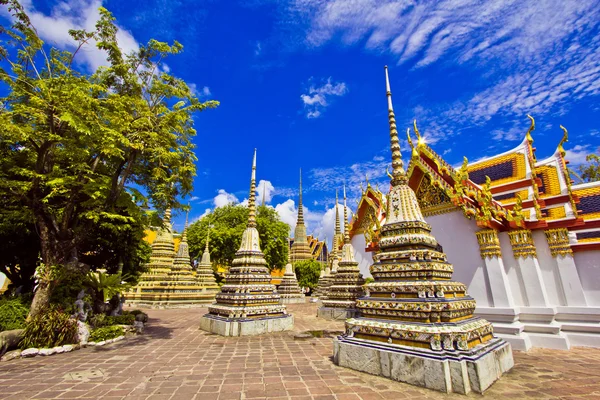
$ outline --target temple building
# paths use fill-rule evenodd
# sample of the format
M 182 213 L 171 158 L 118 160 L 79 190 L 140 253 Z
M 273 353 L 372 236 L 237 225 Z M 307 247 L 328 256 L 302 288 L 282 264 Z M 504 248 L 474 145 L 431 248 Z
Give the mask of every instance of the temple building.
M 311 256 L 311 259 L 316 260 L 324 265 L 327 261 L 328 263 L 329 253 L 327 243 L 312 235 L 307 235 L 306 238 Z M 290 255 L 291 253 L 294 239 L 290 237 Z
M 342 256 L 337 268 L 337 272 L 331 280 L 325 297 L 322 302 L 322 306 L 318 309 L 317 316 L 328 319 L 345 319 L 357 316 L 356 299 L 363 295 L 363 286 L 365 282 L 359 270 L 358 263 L 354 258 L 354 250 L 350 242 L 347 212 L 345 186 L 344 188 L 344 242 L 342 250 Z M 334 243 L 334 250 L 337 256 L 337 243 Z M 336 219 L 336 229 L 339 229 L 338 217 Z M 336 192 L 336 218 L 337 216 L 337 194 Z M 337 242 L 338 234 L 333 241 Z
M 598 273 L 600 266 L 600 181 L 573 185 L 570 178 L 563 146 L 568 138 L 566 129 L 562 127 L 563 135 L 554 154 L 541 160 L 536 157 L 532 134 L 536 122 L 530 117 L 530 126 L 520 144 L 510 151 L 471 163 L 466 158 L 460 168 L 452 167 L 424 141 L 415 123 L 413 128 L 417 143 L 408 135 L 412 153 L 407 172 L 409 186 L 414 191 L 426 221 L 451 262 L 457 265 L 454 277 L 463 282 L 469 282 L 468 289 L 477 302 L 476 314 L 493 322 L 495 333 L 510 342 L 515 349 L 524 350 L 534 347 L 568 349 L 572 346 L 587 346 L 600 347 L 600 281 Z M 357 251 L 356 255 L 362 274 L 369 277 L 369 267 L 378 251 L 382 227 L 386 221 L 385 198 L 380 191 L 368 186 L 362 195 L 351 229 L 351 241 Z
M 292 266 L 291 261 L 290 253 L 288 253 L 288 261 L 285 268 L 285 272 L 281 280 L 281 283 L 278 285 L 277 290 L 281 297 L 280 301 L 281 304 L 304 303 L 305 301 L 305 296 L 298 284 L 297 278 Z
M 286 306 L 280 303 L 280 296 L 275 289 L 275 285 L 271 284 L 271 278 L 264 255 L 260 248 L 260 242 L 256 219 L 256 150 L 254 151 L 248 207 L 249 211 L 247 227 L 243 233 L 240 247 L 236 254 L 220 292 L 216 296 L 216 303 L 208 307 L 209 312 L 202 317 L 200 323 L 200 329 L 224 336 L 243 336 L 290 330 L 293 325 L 293 316 L 287 313 Z
M 300 170 L 299 196 L 298 211 L 297 221 L 294 233 L 294 239 L 291 245 L 291 258 L 292 262 L 300 261 L 309 259 L 313 259 L 312 253 L 307 238 L 306 226 L 304 222 L 302 198 L 302 175 Z
M 355 302 L 360 316 L 346 320 L 346 333 L 334 339 L 334 362 L 338 365 L 443 392 L 468 393 L 472 391 L 482 393 L 514 365 L 510 344 L 493 335 L 492 323 L 473 315 L 476 305 L 475 300 L 467 294 L 466 285 L 452 280 L 453 266 L 447 261 L 422 213 L 414 191 L 410 188 L 402 160 L 386 66 L 386 81 L 392 162 L 391 185 L 387 203 L 388 216 L 380 229 L 378 248 L 371 271 L 375 281 L 366 285 L 366 294 Z
M 181 307 L 207 304 L 213 301 L 214 295 L 197 281 L 192 270 L 187 242 L 187 222 L 180 240 L 178 252 L 175 252 L 175 246 L 170 219 L 172 210 L 167 209 L 164 218 L 165 226 L 158 231 L 156 238 L 152 243 L 152 251 L 148 268 L 148 272 L 142 274 L 137 285 L 125 294 L 127 303 L 153 306 L 158 307 Z

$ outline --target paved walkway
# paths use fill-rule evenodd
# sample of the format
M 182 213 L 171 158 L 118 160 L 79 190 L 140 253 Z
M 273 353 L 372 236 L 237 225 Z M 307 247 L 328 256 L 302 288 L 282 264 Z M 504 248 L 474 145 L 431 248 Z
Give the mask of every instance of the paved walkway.
M 327 337 L 296 340 L 290 332 L 246 338 L 225 338 L 198 331 L 198 320 L 205 313 L 204 309 L 149 310 L 150 321 L 146 334 L 100 348 L 89 348 L 45 358 L 20 359 L 0 364 L 0 399 L 65 399 L 69 398 L 92 399 L 196 399 L 201 400 L 224 399 L 312 399 L 316 400 L 389 399 L 451 399 L 482 398 L 475 393 L 468 396 L 442 394 L 335 366 L 331 361 L 332 339 Z M 600 399 L 600 349 L 577 348 L 569 351 L 535 349 L 527 353 L 515 352 L 515 368 L 486 392 L 485 399 L 525 398 L 548 399 Z M 324 321 L 316 318 L 316 304 L 288 306 L 296 318 L 295 331 L 330 329 L 341 331 L 344 323 Z

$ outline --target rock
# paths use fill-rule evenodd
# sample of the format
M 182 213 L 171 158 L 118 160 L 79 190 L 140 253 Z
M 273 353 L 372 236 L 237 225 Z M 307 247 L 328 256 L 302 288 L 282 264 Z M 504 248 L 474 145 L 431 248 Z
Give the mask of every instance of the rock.
M 78 342 L 81 344 L 85 345 L 88 341 L 90 335 L 90 331 L 89 326 L 85 323 L 81 321 L 77 321 L 78 327 Z
M 123 336 L 120 336 L 114 339 L 114 341 L 119 341 L 125 339 L 125 336 L 121 335 Z
M 116 340 L 112 339 L 107 339 L 109 340 L 105 340 L 105 344 L 111 344 Z
M 41 350 L 40 348 L 38 355 L 44 356 L 48 356 L 52 355 L 56 353 L 56 350 L 53 348 L 42 348 Z
M 106 344 L 106 341 L 102 341 L 95 343 L 95 346 L 102 346 Z
M 147 323 L 148 319 L 148 315 L 147 314 L 142 312 L 143 313 L 138 313 L 135 317 L 135 321 L 138 321 L 143 323 Z
M 73 345 L 64 345 L 63 347 L 62 345 L 63 352 L 69 352 L 74 350 L 75 348 L 75 346 Z
M 1 361 L 8 361 L 21 357 L 21 350 L 14 350 L 6 353 L 0 360 Z
M 141 334 L 143 333 L 144 327 L 144 323 L 136 320 L 135 322 L 134 320 L 134 327 L 136 331 L 136 333 Z
M 40 351 L 38 348 L 30 348 L 23 350 L 21 353 L 21 357 L 33 357 L 38 355 Z
M 7 351 L 12 350 L 17 348 L 20 341 L 21 341 L 24 329 L 14 329 L 16 330 L 11 330 L 0 332 L 0 356 L 7 352 Z
M 60 354 L 65 352 L 64 348 L 62 347 L 64 346 L 56 346 L 58 347 L 54 347 L 53 349 L 56 354 Z

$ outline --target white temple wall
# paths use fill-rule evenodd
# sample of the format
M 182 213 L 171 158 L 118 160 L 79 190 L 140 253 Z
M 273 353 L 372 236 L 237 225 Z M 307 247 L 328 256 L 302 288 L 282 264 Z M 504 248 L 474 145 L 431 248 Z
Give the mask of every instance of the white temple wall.
M 366 242 L 364 234 L 355 234 L 351 240 L 351 244 L 354 249 L 354 255 L 355 259 L 359 264 L 360 273 L 362 274 L 364 278 L 371 277 L 370 271 L 370 267 L 373 263 L 372 252 L 368 252 L 365 250 L 366 246 Z
M 0 273 L 0 290 L 3 287 L 7 279 L 6 275 L 1 272 Z
M 508 279 L 515 306 L 528 306 L 526 298 L 525 289 L 523 285 L 523 280 L 518 263 L 514 256 L 508 233 L 504 232 L 499 232 L 498 235 L 499 238 L 503 262 Z
M 588 306 L 600 306 L 600 251 L 586 251 L 584 252 L 578 252 L 574 254 L 575 261 L 577 269 L 584 291 Z
M 557 269 L 556 260 L 552 257 L 548 243 L 545 234 L 542 230 L 534 230 L 532 234 L 536 250 L 544 284 L 548 297 L 549 306 L 558 306 L 565 305 L 565 302 L 560 280 Z
M 431 225 L 433 234 L 446 253 L 449 262 L 453 264 L 454 268 L 453 280 L 464 283 L 468 286 L 468 293 L 477 301 L 477 305 L 485 307 L 493 306 L 488 278 L 485 269 L 485 263 L 481 257 L 475 232 L 479 230 L 474 221 L 466 219 L 462 211 L 456 211 L 449 213 L 426 217 L 426 221 Z

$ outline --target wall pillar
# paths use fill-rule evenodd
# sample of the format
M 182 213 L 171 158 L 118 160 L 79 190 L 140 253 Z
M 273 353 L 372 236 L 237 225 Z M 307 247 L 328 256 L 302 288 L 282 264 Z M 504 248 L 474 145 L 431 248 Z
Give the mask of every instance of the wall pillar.
M 572 250 L 570 246 L 568 229 L 564 228 L 558 228 L 544 231 L 546 236 L 552 257 L 556 259 L 557 270 L 563 293 L 566 306 L 585 307 L 587 303 L 584 292 L 575 263 Z
M 543 282 L 541 270 L 532 236 L 531 230 L 521 229 L 520 230 L 510 231 L 508 233 L 513 252 L 514 257 L 519 267 L 524 285 L 527 305 L 531 307 L 549 307 L 548 296 Z
M 491 229 L 485 229 L 477 232 L 476 233 L 480 249 L 481 256 L 484 260 L 489 281 L 493 304 L 494 307 L 514 307 L 514 303 L 512 294 L 502 258 L 499 239 L 497 230 Z

